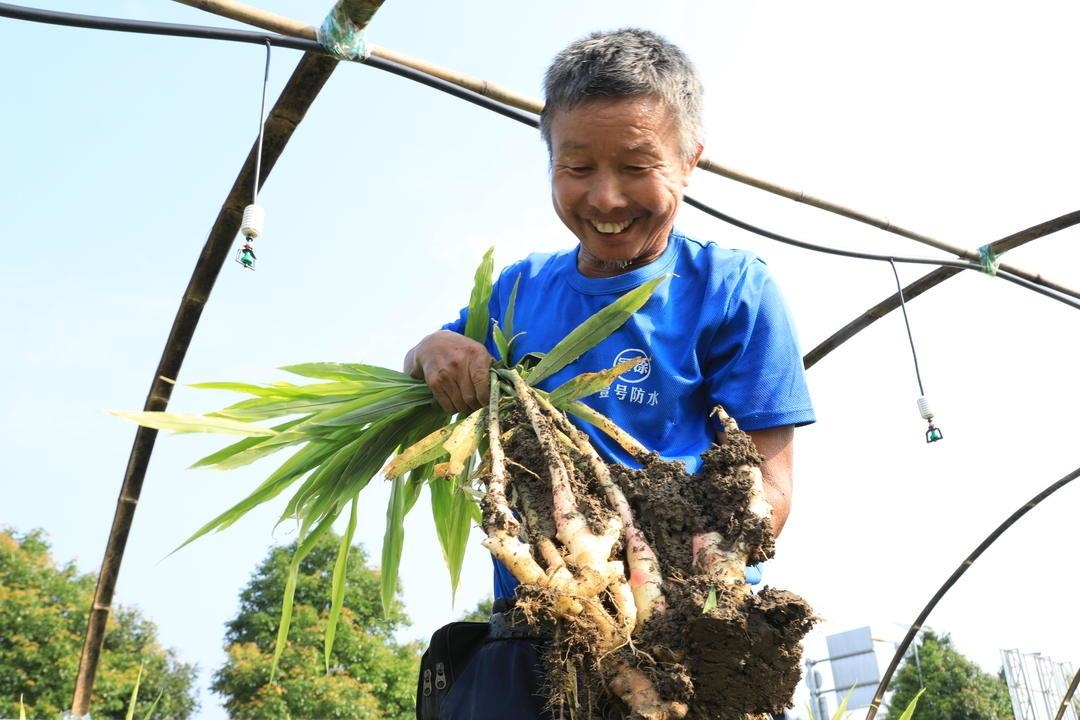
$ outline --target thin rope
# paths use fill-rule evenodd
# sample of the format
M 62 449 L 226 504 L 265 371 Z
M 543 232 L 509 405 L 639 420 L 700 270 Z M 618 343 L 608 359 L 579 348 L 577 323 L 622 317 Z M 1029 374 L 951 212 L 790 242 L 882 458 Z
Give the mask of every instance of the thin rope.
M 266 53 L 260 110 L 259 114 L 258 137 L 255 162 L 254 179 L 253 204 L 257 206 L 260 179 L 265 119 L 265 111 L 271 54 L 271 43 L 269 39 L 266 39 Z
M 896 282 L 899 300 L 902 311 L 915 369 L 915 373 L 919 388 L 920 396 L 925 396 L 917 356 L 913 340 L 902 287 L 893 257 L 888 259 L 893 272 Z

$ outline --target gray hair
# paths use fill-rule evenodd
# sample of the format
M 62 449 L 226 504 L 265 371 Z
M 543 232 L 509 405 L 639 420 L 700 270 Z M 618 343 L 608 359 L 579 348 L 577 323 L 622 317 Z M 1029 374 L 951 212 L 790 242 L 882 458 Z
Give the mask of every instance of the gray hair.
M 649 96 L 659 98 L 673 114 L 678 126 L 680 147 L 685 157 L 692 157 L 702 139 L 702 86 L 695 69 L 681 49 L 653 32 L 633 27 L 607 32 L 597 32 L 572 43 L 554 58 L 545 75 L 545 105 L 540 120 L 541 134 L 551 153 L 551 118 L 555 110 L 569 110 L 582 103 L 597 99 L 614 99 Z

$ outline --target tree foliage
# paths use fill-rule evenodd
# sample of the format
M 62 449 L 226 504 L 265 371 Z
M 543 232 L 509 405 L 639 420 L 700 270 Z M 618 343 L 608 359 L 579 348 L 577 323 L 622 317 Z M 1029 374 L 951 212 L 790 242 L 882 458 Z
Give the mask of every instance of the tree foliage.
M 42 530 L 19 534 L 8 528 L 0 528 L 0 689 L 0 717 L 18 717 L 21 695 L 28 717 L 57 717 L 70 707 L 81 649 L 96 580 L 92 574 L 80 575 L 72 563 L 57 568 Z M 143 668 L 136 714 L 141 717 L 160 694 L 155 717 L 189 718 L 198 706 L 192 691 L 196 673 L 195 666 L 178 662 L 172 650 L 165 650 L 158 644 L 156 626 L 134 610 L 117 606 L 109 618 L 90 708 L 93 717 L 124 717 L 142 664 Z
M 489 596 L 478 601 L 476 607 L 469 611 L 461 617 L 461 621 L 487 622 L 490 618 L 493 610 L 493 598 Z
M 942 636 L 926 629 L 917 644 L 918 662 L 914 653 L 910 654 L 896 674 L 893 684 L 894 693 L 890 701 L 886 720 L 896 720 L 907 705 L 918 692 L 921 684 L 927 688 L 916 708 L 913 720 L 1012 720 L 1012 708 L 1006 684 L 1001 678 L 985 672 L 954 648 L 948 634 Z
M 420 648 L 416 643 L 400 644 L 393 640 L 394 631 L 409 624 L 397 597 L 384 617 L 381 604 L 379 572 L 366 566 L 367 558 L 361 549 L 353 548 L 346 574 L 346 593 L 328 670 L 324 658 L 324 637 L 330 605 L 332 575 L 340 538 L 328 533 L 301 562 L 288 641 L 280 659 L 276 683 L 270 684 L 270 673 L 284 588 L 295 546 L 273 548 L 240 595 L 240 611 L 227 626 L 226 636 L 228 660 L 214 675 L 212 690 L 223 697 L 230 716 L 236 720 L 286 718 L 355 718 L 361 720 L 407 720 L 414 717 L 415 690 Z

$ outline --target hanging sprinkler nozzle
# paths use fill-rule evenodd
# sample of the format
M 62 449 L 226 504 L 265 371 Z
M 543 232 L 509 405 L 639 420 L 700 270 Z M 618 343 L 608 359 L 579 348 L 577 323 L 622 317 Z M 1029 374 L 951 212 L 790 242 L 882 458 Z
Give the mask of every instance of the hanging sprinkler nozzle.
M 933 414 L 926 396 L 919 396 L 917 403 L 921 417 L 928 421 L 928 428 L 925 434 L 926 442 L 931 443 L 936 442 L 943 439 L 943 434 L 940 428 L 936 427 L 933 422 Z
M 263 223 L 265 219 L 265 210 L 260 206 L 252 204 L 246 207 L 242 216 L 241 231 L 245 238 L 245 242 L 237 251 L 235 260 L 242 265 L 245 269 L 254 270 L 254 265 L 256 258 L 254 251 L 254 241 L 262 231 Z

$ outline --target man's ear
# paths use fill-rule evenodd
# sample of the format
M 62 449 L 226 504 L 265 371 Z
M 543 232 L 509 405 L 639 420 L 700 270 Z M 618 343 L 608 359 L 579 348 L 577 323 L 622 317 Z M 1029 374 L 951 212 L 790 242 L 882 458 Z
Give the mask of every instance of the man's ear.
M 703 143 L 697 143 L 696 150 L 690 159 L 687 160 L 687 165 L 683 180 L 683 185 L 686 186 L 689 184 L 689 178 L 691 173 L 697 166 L 703 151 Z

